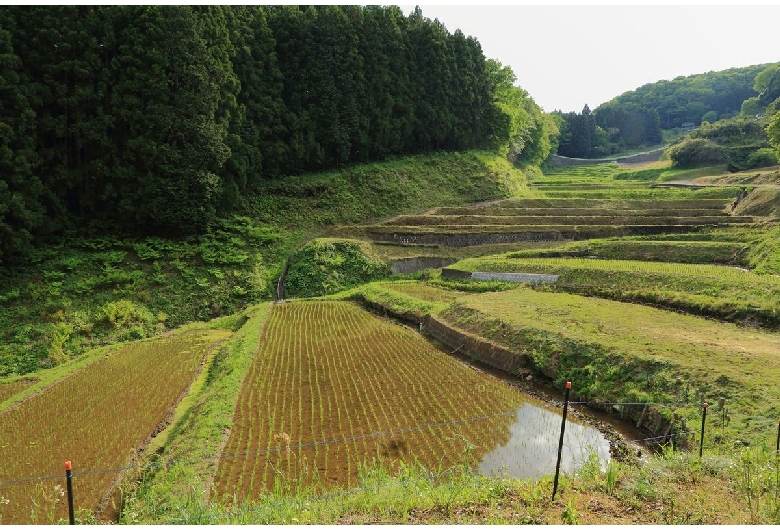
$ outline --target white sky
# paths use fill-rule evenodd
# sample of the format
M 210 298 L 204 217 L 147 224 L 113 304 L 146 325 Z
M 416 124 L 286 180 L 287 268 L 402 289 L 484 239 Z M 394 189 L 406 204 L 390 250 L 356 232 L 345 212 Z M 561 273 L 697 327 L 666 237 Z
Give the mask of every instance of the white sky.
M 580 112 L 586 103 L 591 109 L 625 92 L 656 81 L 706 72 L 780 61 L 780 5 L 731 6 L 727 5 L 492 5 L 486 6 L 420 4 L 424 17 L 441 21 L 452 34 L 459 27 L 464 34 L 474 36 L 481 44 L 485 57 L 495 59 L 512 68 L 518 82 L 547 113 L 556 110 Z M 407 15 L 414 9 L 414 5 L 400 5 Z

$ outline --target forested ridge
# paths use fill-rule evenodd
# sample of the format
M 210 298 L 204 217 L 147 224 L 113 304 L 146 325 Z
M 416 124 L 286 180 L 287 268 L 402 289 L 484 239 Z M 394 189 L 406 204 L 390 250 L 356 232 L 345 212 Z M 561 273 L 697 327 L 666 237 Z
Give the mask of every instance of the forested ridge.
M 661 128 L 666 130 L 683 127 L 686 123 L 697 126 L 704 121 L 713 122 L 717 120 L 733 117 L 739 114 L 744 101 L 758 95 L 754 87 L 756 76 L 769 65 L 763 64 L 679 77 L 647 84 L 632 91 L 627 92 L 596 108 L 594 112 L 599 113 L 608 109 L 625 105 L 634 105 L 647 109 L 653 109 L 658 115 Z
M 265 179 L 282 178 L 386 158 L 444 150 L 489 149 L 537 164 L 546 158 L 555 126 L 524 90 L 514 86 L 515 76 L 511 69 L 485 57 L 477 40 L 424 17 L 419 8 L 406 17 L 397 6 L 167 6 L 4 6 L 0 11 L 0 156 L 4 177 L 0 187 L 0 259 L 5 265 L 24 255 L 34 241 L 74 231 L 172 237 L 205 232 L 219 217 L 236 211 Z
M 774 102 L 780 95 L 780 63 L 774 63 L 736 68 L 657 81 L 624 93 L 591 110 L 587 104 L 580 113 L 555 111 L 553 115 L 560 130 L 558 154 L 578 158 L 598 158 L 633 149 L 660 145 L 664 140 L 664 131 L 675 136 L 705 124 L 729 121 L 758 121 L 762 131 L 757 135 L 752 135 L 743 147 L 745 152 L 752 152 L 767 145 L 767 136 L 763 131 L 776 109 Z M 727 160 L 731 168 L 746 169 L 743 154 L 736 157 L 708 146 L 706 156 L 700 157 L 702 163 Z M 727 127 L 743 130 L 753 126 L 730 123 Z

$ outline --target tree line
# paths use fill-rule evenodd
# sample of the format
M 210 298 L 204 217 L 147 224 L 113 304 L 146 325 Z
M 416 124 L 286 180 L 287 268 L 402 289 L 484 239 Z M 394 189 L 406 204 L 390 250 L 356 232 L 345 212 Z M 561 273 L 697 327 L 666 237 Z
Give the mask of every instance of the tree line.
M 768 73 L 766 64 L 746 67 L 679 77 L 647 84 L 616 97 L 592 110 L 586 105 L 581 113 L 554 111 L 561 133 L 558 154 L 571 157 L 586 158 L 604 157 L 630 149 L 660 144 L 663 140 L 662 130 L 691 129 L 704 123 L 762 114 L 767 105 L 776 98 L 780 85 L 771 75 L 778 67 L 774 64 Z
M 419 8 L 406 17 L 398 7 L 359 6 L 5 6 L 0 12 L 0 158 L 4 178 L 0 184 L 0 261 L 24 254 L 35 239 L 75 229 L 146 235 L 177 236 L 202 233 L 220 216 L 237 209 L 244 198 L 258 191 L 262 181 L 378 160 L 394 155 L 409 155 L 441 150 L 492 149 L 531 163 L 540 163 L 554 146 L 555 124 L 515 82 L 514 72 L 497 62 L 486 60 L 478 40 L 424 17 Z

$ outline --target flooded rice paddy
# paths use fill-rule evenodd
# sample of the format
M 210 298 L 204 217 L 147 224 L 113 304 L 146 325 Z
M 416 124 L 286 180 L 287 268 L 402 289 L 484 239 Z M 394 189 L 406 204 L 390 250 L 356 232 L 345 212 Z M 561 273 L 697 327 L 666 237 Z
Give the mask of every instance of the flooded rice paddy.
M 488 474 L 502 474 L 531 479 L 554 473 L 561 418 L 551 407 L 524 394 L 516 388 L 437 349 L 414 330 L 377 317 L 348 302 L 294 302 L 275 306 L 266 324 L 261 344 L 241 391 L 232 429 L 217 470 L 214 493 L 222 499 L 254 497 L 268 491 L 297 492 L 359 486 L 361 471 L 378 461 L 391 472 L 404 465 L 419 464 L 432 473 L 441 473 L 464 464 Z M 568 421 L 561 469 L 570 473 L 594 451 L 605 464 L 610 446 L 598 430 Z

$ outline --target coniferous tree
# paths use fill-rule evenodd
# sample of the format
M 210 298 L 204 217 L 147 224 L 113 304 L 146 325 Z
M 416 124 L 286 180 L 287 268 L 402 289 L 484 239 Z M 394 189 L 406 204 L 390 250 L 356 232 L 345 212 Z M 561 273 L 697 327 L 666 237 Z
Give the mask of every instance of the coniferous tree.
M 233 68 L 240 84 L 240 89 L 237 97 L 239 118 L 231 121 L 231 158 L 225 170 L 234 174 L 239 188 L 243 190 L 245 186 L 251 189 L 262 177 L 277 176 L 285 166 L 287 147 L 283 141 L 285 131 L 282 121 L 286 110 L 282 99 L 283 77 L 277 63 L 274 38 L 267 24 L 265 8 L 252 6 L 233 6 L 227 12 L 231 38 L 235 49 Z
M 368 6 L 363 9 L 362 22 L 358 44 L 363 61 L 364 83 L 360 101 L 361 125 L 366 146 L 357 155 L 357 160 L 364 161 L 373 160 L 392 153 L 402 153 L 411 148 L 414 102 L 410 92 L 412 83 L 409 72 L 409 47 L 406 19 L 398 6 Z
M 453 87 L 452 78 L 452 65 L 448 56 L 447 29 L 437 20 L 432 22 L 423 16 L 419 6 L 409 17 L 410 44 L 412 49 L 410 70 L 414 86 L 415 115 L 413 136 L 417 149 L 421 152 L 436 150 L 444 147 L 446 137 L 454 119 L 450 106 Z
M 33 171 L 33 166 L 37 163 L 32 132 L 35 115 L 25 95 L 19 74 L 22 60 L 14 53 L 11 43 L 11 34 L 3 28 L 14 24 L 7 14 L 0 14 L 0 109 L 0 173 L 4 177 L 0 183 L 0 264 L 6 264 L 24 256 L 30 249 L 34 232 L 42 226 L 44 221 L 44 210 L 40 200 L 43 190 L 42 184 Z
M 113 149 L 107 134 L 113 120 L 107 103 L 111 87 L 106 78 L 106 66 L 110 60 L 112 51 L 111 9 L 92 6 L 18 6 L 12 8 L 16 21 L 14 43 L 22 62 L 21 71 L 31 105 L 35 113 L 35 148 L 39 158 L 38 172 L 50 197 L 48 208 L 56 212 L 60 223 L 64 224 L 66 211 L 78 216 L 88 217 L 101 208 L 100 190 L 109 185 L 111 177 L 105 161 Z
M 194 9 L 184 6 L 127 6 L 122 9 L 120 43 L 117 56 L 112 63 L 114 90 L 112 103 L 116 113 L 116 122 L 112 139 L 118 147 L 113 169 L 115 173 L 116 214 L 124 226 L 166 234 L 179 234 L 203 231 L 213 220 L 220 200 L 221 184 L 218 175 L 231 152 L 226 144 L 227 124 L 220 114 L 221 96 L 232 84 L 227 73 L 229 66 L 210 53 L 201 23 Z

